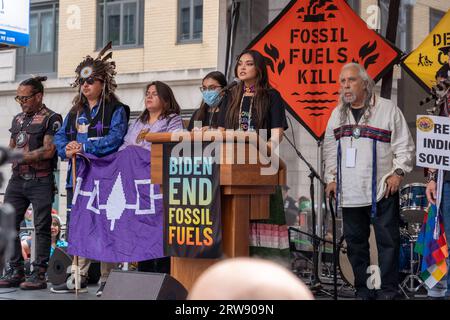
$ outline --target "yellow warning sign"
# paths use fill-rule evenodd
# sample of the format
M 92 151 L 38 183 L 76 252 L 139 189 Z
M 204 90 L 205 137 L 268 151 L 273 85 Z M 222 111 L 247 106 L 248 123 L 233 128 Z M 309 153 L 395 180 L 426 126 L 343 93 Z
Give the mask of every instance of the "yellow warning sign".
M 436 84 L 435 78 L 436 72 L 449 62 L 450 38 L 450 10 L 449 10 L 423 42 L 413 51 L 409 54 L 403 62 L 403 65 L 406 69 L 422 86 L 428 90 L 434 85 Z

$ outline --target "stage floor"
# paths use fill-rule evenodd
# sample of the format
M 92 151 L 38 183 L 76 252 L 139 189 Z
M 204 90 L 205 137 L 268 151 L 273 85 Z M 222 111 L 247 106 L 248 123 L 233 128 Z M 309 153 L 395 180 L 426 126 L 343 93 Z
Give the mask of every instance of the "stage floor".
M 98 288 L 98 285 L 88 285 L 88 293 L 81 293 L 77 295 L 70 293 L 60 294 L 52 293 L 50 290 L 51 284 L 48 284 L 47 289 L 37 290 L 22 290 L 19 288 L 0 288 L 0 301 L 3 300 L 100 300 L 100 298 L 96 296 L 96 292 Z
M 88 293 L 81 293 L 77 295 L 69 293 L 63 294 L 56 294 L 51 292 L 50 289 L 50 283 L 47 289 L 26 291 L 19 288 L 10 288 L 0 289 L 0 301 L 3 300 L 103 300 L 95 295 L 99 285 L 88 285 Z M 338 286 L 338 300 L 354 300 L 354 292 L 351 287 L 340 284 Z M 318 300 L 333 300 L 333 286 L 328 284 L 323 284 L 324 291 L 320 292 L 315 292 L 315 298 Z M 407 293 L 411 300 L 421 300 L 426 299 L 426 291 L 422 290 L 415 294 Z M 307 279 L 302 279 L 307 285 L 308 281 Z M 406 299 L 405 295 L 402 295 L 401 299 Z

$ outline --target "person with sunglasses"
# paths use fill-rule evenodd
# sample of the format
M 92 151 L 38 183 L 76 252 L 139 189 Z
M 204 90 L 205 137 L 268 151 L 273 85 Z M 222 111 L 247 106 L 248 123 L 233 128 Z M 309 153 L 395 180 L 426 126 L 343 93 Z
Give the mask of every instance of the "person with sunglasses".
M 72 86 L 78 88 L 78 93 L 74 98 L 72 107 L 65 119 L 61 128 L 55 136 L 55 143 L 59 157 L 63 160 L 69 160 L 77 153 L 84 153 L 102 157 L 116 152 L 123 143 L 124 137 L 127 132 L 130 113 L 129 107 L 121 102 L 114 93 L 117 86 L 114 78 L 116 74 L 114 61 L 109 61 L 113 53 L 105 55 L 107 51 L 111 49 L 111 41 L 100 52 L 95 59 L 88 55 L 75 70 L 77 76 Z M 70 214 L 73 195 L 72 167 L 70 161 L 66 182 L 67 200 L 67 223 L 69 227 L 66 233 L 66 238 L 70 245 Z M 81 276 L 79 292 L 87 292 L 88 281 L 87 277 L 91 260 L 80 256 L 78 262 L 79 272 Z M 116 264 L 112 263 L 101 262 L 101 273 L 100 286 L 97 292 L 97 296 L 101 295 L 108 276 Z M 68 282 L 74 284 L 74 275 L 76 266 L 74 261 L 71 280 L 64 283 L 51 288 L 52 293 L 75 293 L 75 288 L 68 285 Z
M 56 151 L 53 141 L 55 134 L 61 126 L 62 116 L 47 108 L 43 103 L 44 89 L 42 82 L 48 78 L 44 76 L 31 78 L 21 82 L 17 90 L 16 102 L 20 104 L 22 111 L 13 118 L 11 130 L 10 148 L 23 153 L 23 159 L 12 163 L 12 175 L 5 192 L 4 202 L 10 204 L 14 207 L 16 216 L 15 220 L 17 233 L 12 256 L 5 274 L 0 279 L 0 288 L 19 287 L 24 290 L 47 289 L 46 278 L 46 272 L 49 260 L 51 237 L 51 212 L 55 191 L 55 182 L 53 173 L 57 163 Z M 20 225 L 31 202 L 33 208 L 34 222 L 36 234 L 35 238 L 36 244 L 36 259 L 32 262 L 33 270 L 29 278 L 25 280 L 24 263 L 19 235 Z
M 203 79 L 200 89 L 203 98 L 199 109 L 194 112 L 191 118 L 187 130 L 191 131 L 195 128 L 200 128 L 203 130 L 210 128 L 218 128 L 218 118 L 220 107 L 225 101 L 223 98 L 222 90 L 227 84 L 226 77 L 220 71 L 214 71 L 207 74 Z

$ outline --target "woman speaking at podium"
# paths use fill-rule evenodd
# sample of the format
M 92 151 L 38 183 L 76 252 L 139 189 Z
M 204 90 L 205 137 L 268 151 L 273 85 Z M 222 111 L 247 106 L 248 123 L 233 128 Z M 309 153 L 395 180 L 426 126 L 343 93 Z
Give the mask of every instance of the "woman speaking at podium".
M 219 128 L 223 130 L 230 129 L 245 131 L 257 131 L 259 135 L 263 135 L 263 130 L 267 130 L 267 144 L 269 150 L 275 150 L 281 140 L 284 130 L 288 128 L 285 113 L 285 104 L 279 92 L 270 86 L 265 58 L 259 52 L 252 50 L 246 50 L 239 55 L 234 71 L 240 82 L 229 91 L 225 108 L 221 108 L 219 116 Z M 286 222 L 284 212 L 281 189 L 277 187 L 275 192 L 270 198 L 270 218 L 263 223 L 260 223 L 265 220 L 251 221 L 250 228 L 251 235 L 250 246 L 250 255 L 268 256 L 279 255 L 288 257 L 289 253 Z M 270 237 L 261 236 L 269 230 Z

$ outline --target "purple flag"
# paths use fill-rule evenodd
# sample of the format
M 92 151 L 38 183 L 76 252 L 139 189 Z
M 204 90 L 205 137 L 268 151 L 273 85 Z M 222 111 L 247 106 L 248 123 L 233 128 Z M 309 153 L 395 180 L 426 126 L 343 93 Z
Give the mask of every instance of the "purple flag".
M 163 203 L 159 185 L 150 184 L 150 151 L 137 146 L 129 146 L 123 150 L 102 158 L 86 155 L 77 162 L 77 183 L 73 199 L 70 223 L 69 242 L 68 252 L 70 254 L 106 262 L 131 262 L 163 257 Z

